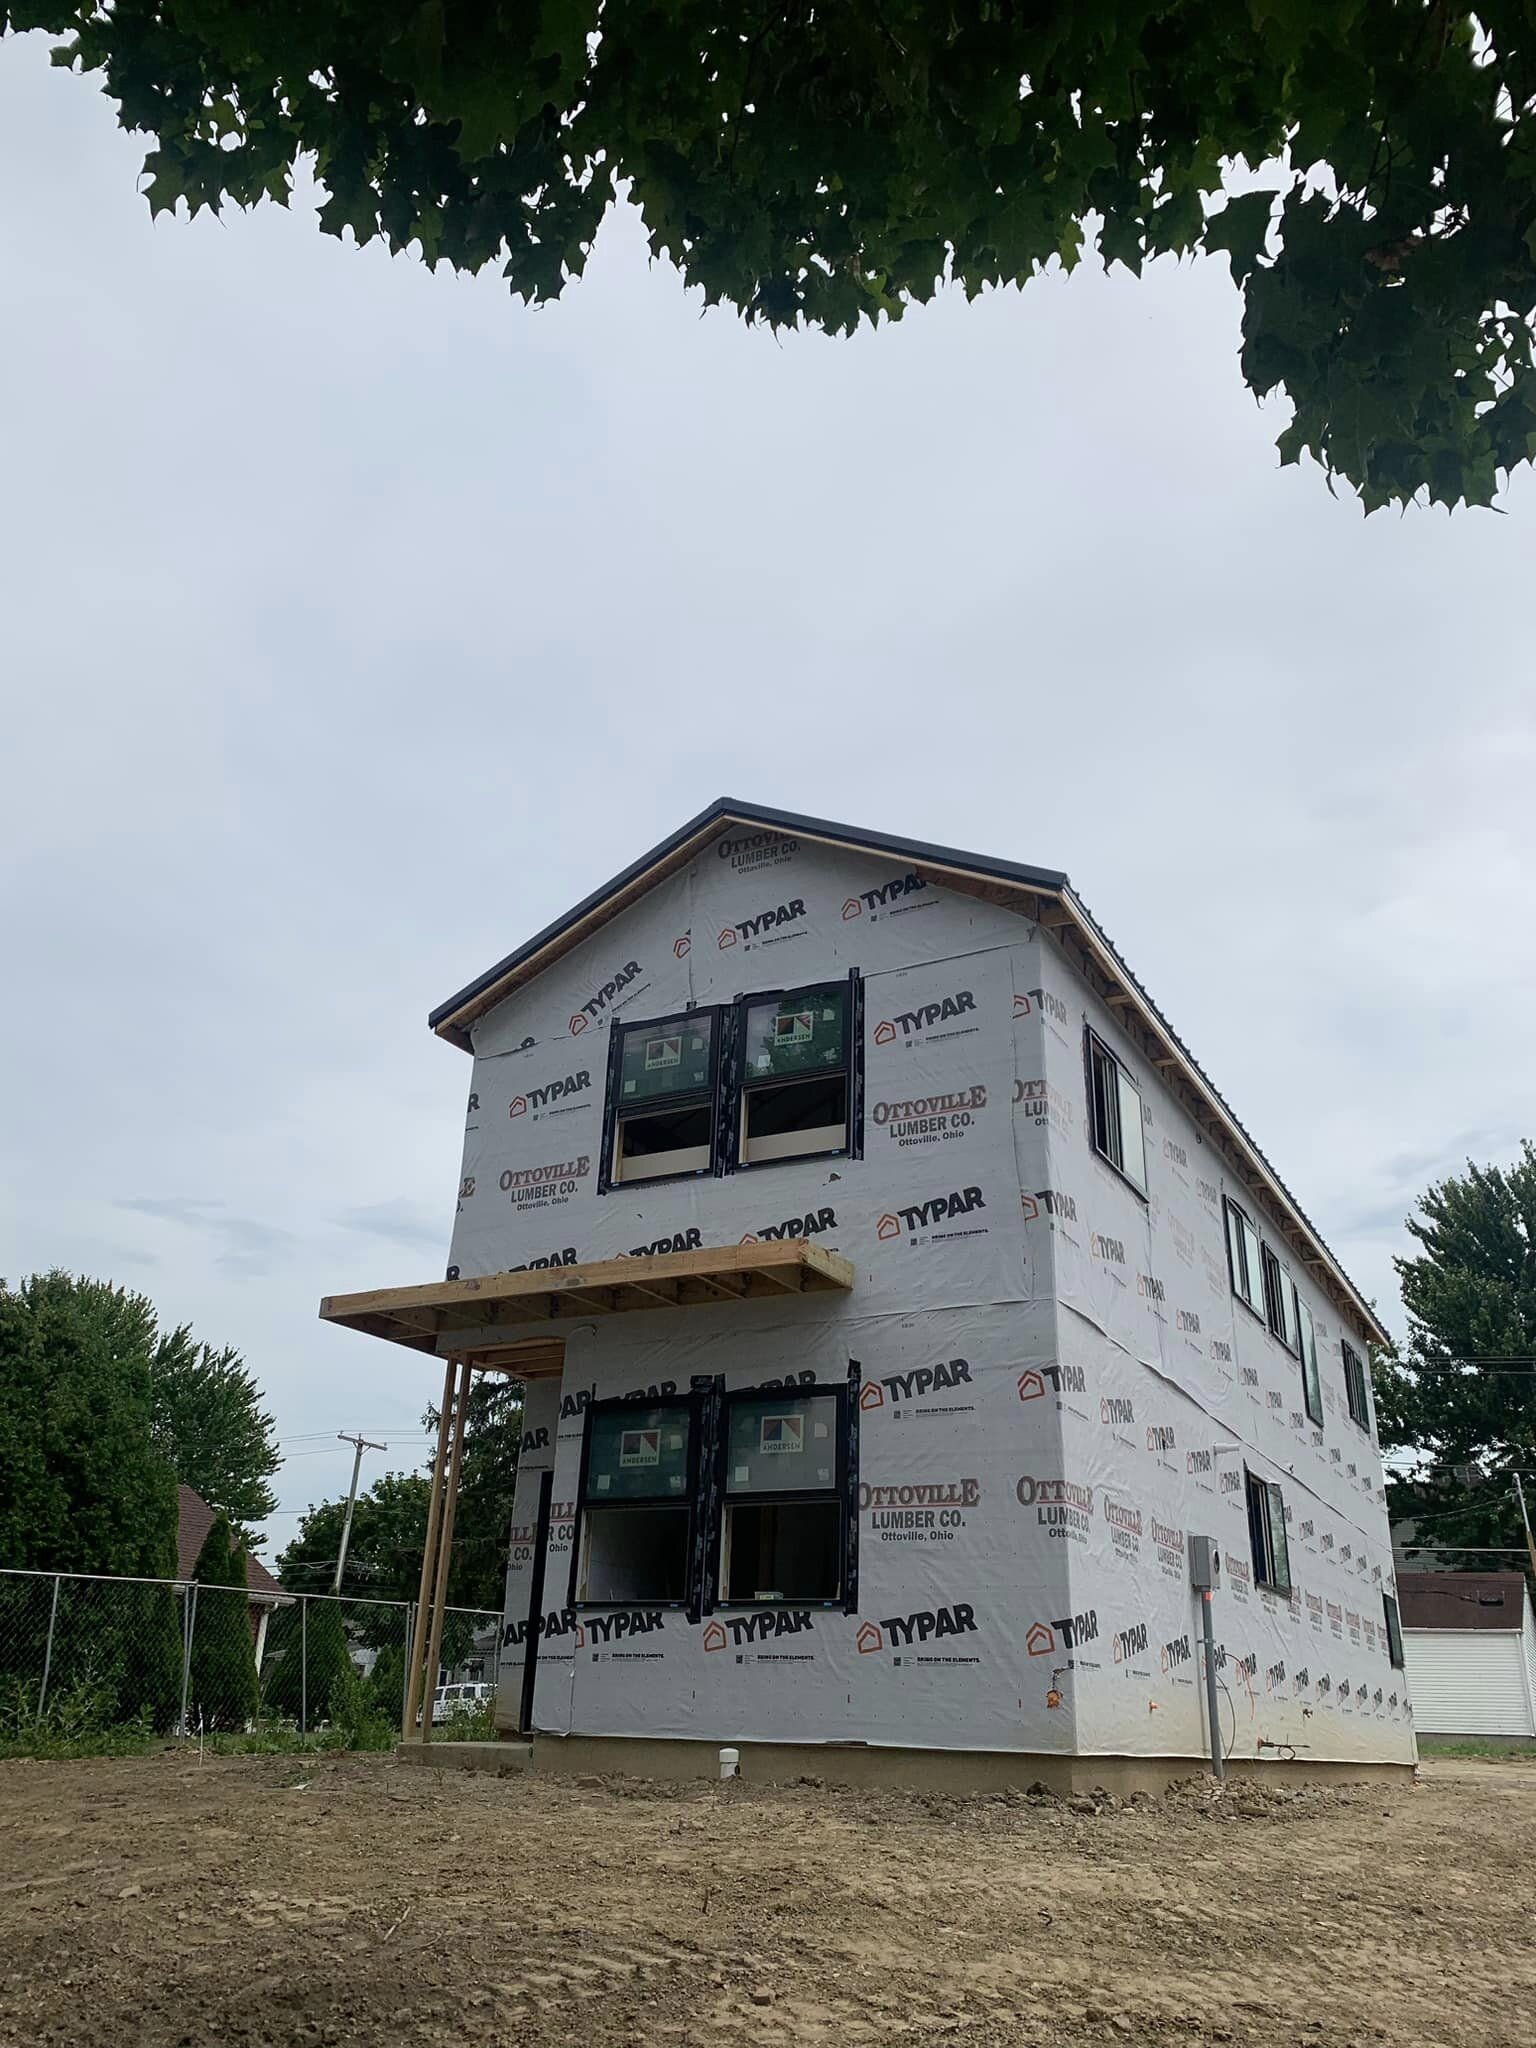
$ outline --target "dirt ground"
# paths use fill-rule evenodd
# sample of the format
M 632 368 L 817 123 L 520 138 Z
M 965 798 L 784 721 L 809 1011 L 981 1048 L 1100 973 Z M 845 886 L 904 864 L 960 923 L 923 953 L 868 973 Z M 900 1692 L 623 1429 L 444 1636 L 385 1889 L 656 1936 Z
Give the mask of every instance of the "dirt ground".
M 1382 1790 L 1232 1789 L 1217 1802 L 1199 1779 L 1163 1797 L 1082 1812 L 1049 1797 L 954 1798 L 826 1790 L 435 1773 L 378 1758 L 177 1757 L 0 1765 L 0 2042 L 122 2048 L 324 2048 L 343 2043 L 647 2044 L 1060 2043 L 1516 2044 L 1536 2038 L 1536 1763 L 1442 1762 L 1426 1765 L 1423 1786 Z

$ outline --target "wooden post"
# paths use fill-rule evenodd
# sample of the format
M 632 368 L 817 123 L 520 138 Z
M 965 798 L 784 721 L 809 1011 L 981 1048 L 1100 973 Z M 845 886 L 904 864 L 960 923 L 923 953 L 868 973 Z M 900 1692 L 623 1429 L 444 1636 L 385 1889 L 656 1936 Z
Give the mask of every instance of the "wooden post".
M 472 1372 L 471 1362 L 466 1358 L 462 1361 L 441 1510 L 434 1605 L 427 1654 L 422 1712 L 422 1741 L 430 1741 L 434 1700 L 447 1597 L 453 1529 L 459 1485 L 460 1466 Z
M 402 1740 L 413 1740 L 417 1707 L 422 1704 L 421 1689 L 425 1643 L 435 1563 L 435 1548 L 440 1514 L 458 1360 L 452 1356 L 446 1362 L 437 1441 L 417 1605 L 414 1638 L 410 1646 L 410 1662 Z

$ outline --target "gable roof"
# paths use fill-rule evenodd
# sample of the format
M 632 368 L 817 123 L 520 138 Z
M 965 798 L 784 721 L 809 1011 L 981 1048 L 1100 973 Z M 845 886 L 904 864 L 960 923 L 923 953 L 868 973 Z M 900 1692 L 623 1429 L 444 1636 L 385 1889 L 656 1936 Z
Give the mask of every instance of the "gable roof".
M 181 1483 L 178 1487 L 177 1568 L 178 1579 L 188 1580 L 192 1578 L 199 1554 L 217 1517 L 217 1511 L 189 1486 Z M 258 1558 L 247 1553 L 247 1588 L 254 1599 L 285 1599 L 280 1585 Z
M 434 1033 L 472 1053 L 471 1029 L 480 1018 L 685 865 L 727 825 L 772 831 L 859 854 L 907 861 L 925 880 L 1008 907 L 1042 925 L 1115 1014 L 1118 1022 L 1206 1135 L 1230 1171 L 1265 1205 L 1308 1274 L 1368 1341 L 1389 1342 L 1387 1333 L 1291 1194 L 1084 905 L 1064 873 L 721 797 L 583 900 L 434 1009 L 427 1020 Z
M 1474 1573 L 1399 1573 L 1395 1576 L 1403 1628 L 1447 1630 L 1518 1631 L 1523 1627 L 1526 1581 L 1520 1572 Z

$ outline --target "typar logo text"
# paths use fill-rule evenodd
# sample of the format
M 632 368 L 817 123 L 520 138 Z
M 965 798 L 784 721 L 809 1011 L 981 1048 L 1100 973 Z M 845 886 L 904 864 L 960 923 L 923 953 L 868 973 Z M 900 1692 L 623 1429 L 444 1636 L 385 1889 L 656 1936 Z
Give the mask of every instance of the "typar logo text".
M 641 963 L 631 960 L 599 988 L 570 1018 L 568 1028 L 572 1036 L 579 1035 L 592 1023 L 611 1010 L 623 1006 L 615 1000 L 627 989 L 630 993 L 623 998 L 626 1002 L 641 991 L 633 986 L 642 973 Z
M 876 1237 L 885 1243 L 907 1237 L 910 1246 L 958 1240 L 988 1234 L 987 1222 L 969 1220 L 988 1206 L 981 1189 L 975 1185 L 939 1194 L 881 1215 L 876 1226 Z
M 969 1035 L 979 1030 L 974 991 L 959 990 L 907 1011 L 894 1011 L 874 1025 L 872 1036 L 875 1045 L 930 1043 Z
M 927 907 L 938 900 L 925 880 L 914 872 L 908 872 L 845 900 L 841 914 L 844 922 L 867 916 L 873 923 L 883 914 L 889 916 Z
M 889 1408 L 892 1417 L 900 1419 L 904 1412 L 948 1416 L 974 1412 L 971 1367 L 966 1358 L 955 1358 L 867 1380 L 860 1393 L 859 1407 L 866 1414 Z
M 754 944 L 779 943 L 783 938 L 801 936 L 799 932 L 784 932 L 781 927 L 799 924 L 806 916 L 804 899 L 795 898 L 786 903 L 767 907 L 734 924 L 722 927 L 717 937 L 717 947 L 722 950 L 741 944 L 748 949 Z
M 737 1664 L 748 1661 L 747 1653 L 755 1648 L 754 1662 L 805 1664 L 814 1661 L 814 1643 L 796 1641 L 788 1651 L 776 1647 L 785 1640 L 810 1636 L 814 1627 L 810 1610 L 780 1608 L 743 1615 L 715 1616 L 703 1627 L 702 1646 L 707 1654 L 735 1647 Z
M 527 1116 L 535 1122 L 542 1116 L 566 1113 L 587 1106 L 573 1099 L 589 1093 L 591 1089 L 590 1070 L 580 1069 L 541 1088 L 532 1088 L 513 1097 L 509 1106 L 509 1117 L 514 1119 Z
M 918 1665 L 976 1665 L 981 1658 L 965 1650 L 947 1650 L 932 1646 L 979 1633 L 972 1606 L 957 1602 L 952 1605 L 862 1623 L 854 1639 L 859 1654 L 874 1654 L 889 1650 L 894 1666 L 906 1662 Z

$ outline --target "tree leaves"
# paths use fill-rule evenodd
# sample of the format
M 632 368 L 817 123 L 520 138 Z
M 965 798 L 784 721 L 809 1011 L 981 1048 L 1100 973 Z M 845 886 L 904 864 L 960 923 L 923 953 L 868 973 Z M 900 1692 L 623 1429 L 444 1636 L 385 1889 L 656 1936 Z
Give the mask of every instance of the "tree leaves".
M 1097 250 L 1135 272 L 1160 253 L 1224 253 L 1244 298 L 1242 372 L 1257 394 L 1283 390 L 1295 413 L 1279 444 L 1283 463 L 1308 451 L 1370 508 L 1411 499 L 1483 504 L 1536 443 L 1529 328 L 1536 311 L 1536 96 L 1530 0 L 1492 0 L 1473 18 L 1420 0 L 1100 0 L 1047 9 L 860 0 L 836 9 L 733 0 L 558 0 L 470 8 L 450 0 L 151 0 L 134 7 L 9 0 L 0 25 L 53 32 L 58 60 L 98 74 L 127 126 L 155 136 L 145 191 L 152 213 L 285 196 L 294 166 L 310 160 L 326 188 L 321 228 L 472 271 L 494 261 L 521 298 L 552 299 L 581 271 L 613 192 L 624 185 L 652 241 L 705 296 L 754 320 L 846 333 L 925 301 L 947 280 L 971 295 Z M 1271 189 L 1214 201 L 1236 165 L 1262 166 Z

